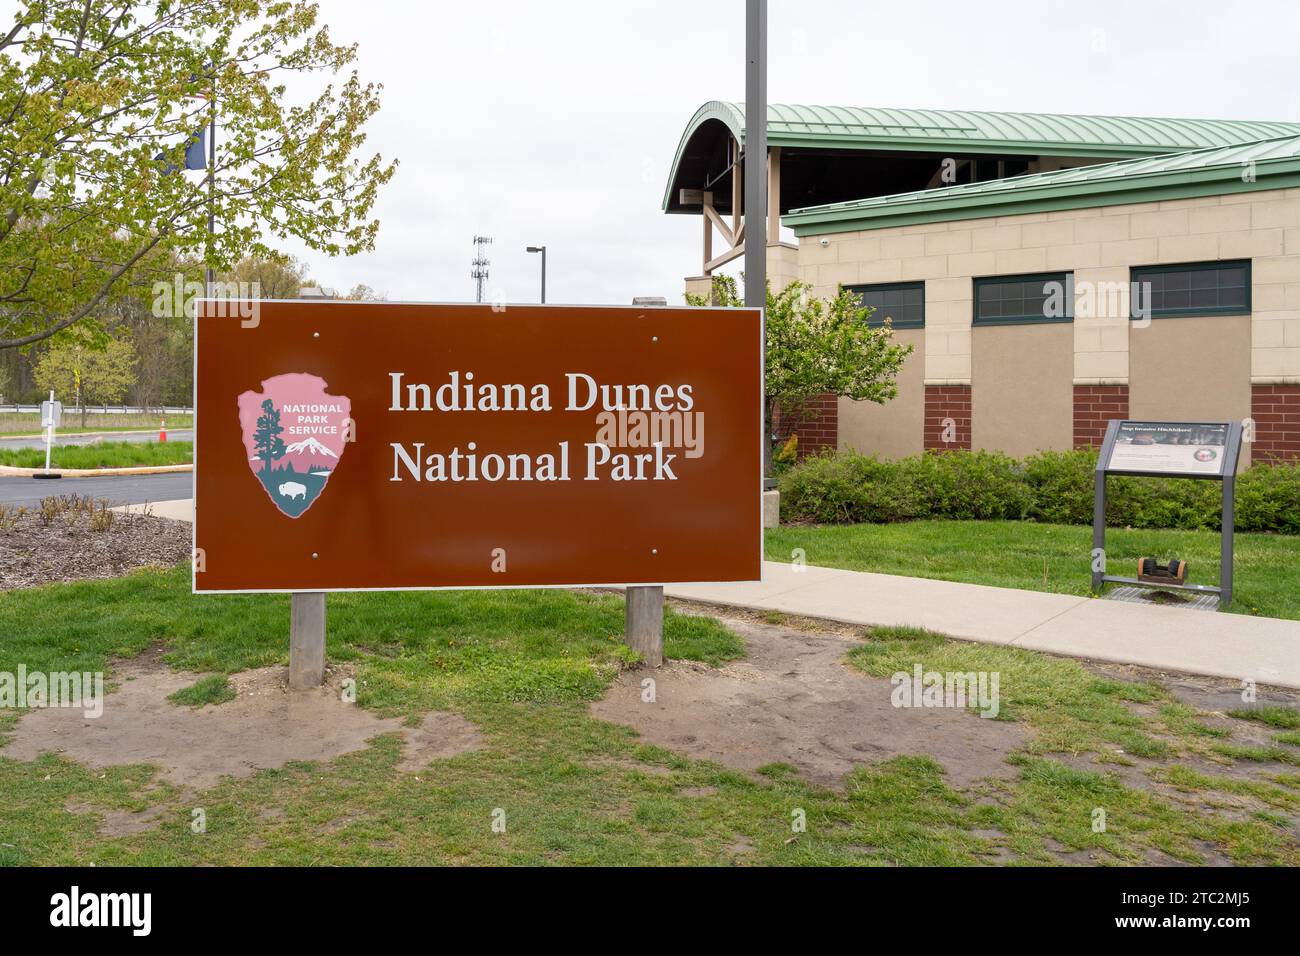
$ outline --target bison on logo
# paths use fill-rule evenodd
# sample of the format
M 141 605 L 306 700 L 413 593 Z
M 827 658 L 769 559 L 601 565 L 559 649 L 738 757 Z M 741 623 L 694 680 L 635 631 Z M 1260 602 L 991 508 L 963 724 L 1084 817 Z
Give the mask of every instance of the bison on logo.
M 238 397 L 239 418 L 250 469 L 277 508 L 285 515 L 296 518 L 305 512 L 321 494 L 345 450 L 350 419 L 350 399 L 345 396 L 328 395 L 324 379 L 305 373 L 287 373 L 263 380 L 261 392 L 247 391 Z

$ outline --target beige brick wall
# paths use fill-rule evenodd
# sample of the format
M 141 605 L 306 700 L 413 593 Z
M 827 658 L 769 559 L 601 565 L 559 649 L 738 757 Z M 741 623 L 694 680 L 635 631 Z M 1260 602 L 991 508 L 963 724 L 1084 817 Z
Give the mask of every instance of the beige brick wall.
M 712 277 L 708 276 L 694 276 L 685 279 L 685 294 L 695 296 L 707 296 L 711 294 L 712 288 Z
M 787 243 L 769 244 L 766 251 L 766 268 L 767 278 L 770 288 L 778 292 L 800 278 L 797 246 Z
M 894 399 L 883 405 L 870 402 L 856 402 L 846 399 L 839 399 L 839 448 L 850 448 L 887 459 L 905 457 L 921 453 L 923 445 L 924 406 L 925 394 L 923 380 L 924 358 L 924 331 L 919 329 L 902 329 L 895 332 L 895 340 L 901 344 L 913 345 L 913 352 L 905 360 L 897 381 L 899 392 Z
M 924 383 L 980 385 L 972 380 L 972 279 L 981 276 L 1044 271 L 1074 271 L 1076 279 L 1076 319 L 1073 329 L 1073 379 L 1078 385 L 1129 383 L 1135 339 L 1145 330 L 1129 323 L 1127 289 L 1130 267 L 1206 260 L 1250 258 L 1253 266 L 1253 312 L 1248 322 L 1227 323 L 1220 331 L 1249 339 L 1232 347 L 1249 349 L 1249 382 L 1235 384 L 1217 405 L 1239 407 L 1242 389 L 1254 384 L 1300 383 L 1300 189 L 1258 191 L 1222 196 L 909 226 L 801 238 L 795 258 L 799 275 L 820 296 L 834 295 L 838 284 L 905 281 L 926 282 L 926 326 L 924 338 Z M 1107 282 L 1122 293 L 1084 303 L 1083 297 Z M 841 408 L 841 427 L 851 429 L 852 409 Z M 1154 320 L 1152 326 L 1186 320 Z M 1204 383 L 1185 382 L 1186 387 L 1205 387 Z M 1181 326 L 1190 335 L 1194 326 Z
M 1251 415 L 1251 319 L 1245 315 L 1156 319 L 1144 328 L 1133 328 L 1131 359 L 1132 379 L 1129 392 L 1129 413 L 1134 419 L 1240 421 Z M 1248 464 L 1250 448 L 1242 449 L 1242 464 Z
M 1072 337 L 1070 324 L 1046 323 L 1039 326 L 989 326 L 974 330 L 972 366 L 974 385 L 971 390 L 972 448 L 1002 451 L 1014 457 L 1024 457 L 1043 449 L 1068 450 L 1073 446 L 1073 386 L 1071 382 Z
M 1161 202 L 902 227 L 801 238 L 797 255 L 798 271 L 818 295 L 832 295 L 838 283 L 926 280 L 927 294 L 926 381 L 933 383 L 969 382 L 970 279 L 980 276 L 1042 271 L 1074 271 L 1081 290 L 1086 282 L 1128 282 L 1128 267 L 1219 259 L 1253 259 L 1252 379 L 1259 383 L 1300 381 L 1300 188 Z M 1074 376 L 1080 384 L 1123 382 L 1128 377 L 1127 300 L 1118 314 L 1094 313 L 1077 321 Z M 966 291 L 959 291 L 952 280 L 959 280 Z

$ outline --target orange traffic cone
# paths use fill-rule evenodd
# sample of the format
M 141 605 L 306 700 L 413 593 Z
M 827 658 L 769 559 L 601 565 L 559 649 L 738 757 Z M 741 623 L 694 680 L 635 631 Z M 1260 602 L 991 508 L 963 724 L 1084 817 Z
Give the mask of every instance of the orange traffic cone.
M 161 420 L 160 425 L 159 442 L 164 443 L 167 441 L 167 436 L 166 431 L 165 420 Z

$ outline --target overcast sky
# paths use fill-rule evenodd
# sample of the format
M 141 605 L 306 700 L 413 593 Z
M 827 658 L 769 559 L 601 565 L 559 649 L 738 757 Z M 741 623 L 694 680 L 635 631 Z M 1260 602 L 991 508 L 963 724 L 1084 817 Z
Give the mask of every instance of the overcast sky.
M 375 252 L 345 260 L 301 253 L 318 282 L 344 290 L 362 281 L 394 300 L 473 301 L 471 237 L 492 235 L 490 291 L 509 301 L 536 301 L 539 264 L 523 247 L 548 245 L 548 299 L 553 302 L 626 303 L 635 295 L 663 295 L 680 304 L 683 276 L 699 274 L 700 219 L 660 212 L 665 177 L 684 126 L 698 106 L 711 99 L 744 100 L 744 0 L 645 0 L 546 2 L 518 0 L 321 0 L 322 16 L 337 41 L 358 41 L 362 78 L 383 83 L 382 110 L 369 126 L 369 147 L 402 162 L 376 207 L 382 223 Z M 771 0 L 769 18 L 769 101 L 787 103 L 1300 120 L 1300 84 L 1295 75 L 1300 6 L 1291 2 L 963 2 L 866 3 L 831 0 Z

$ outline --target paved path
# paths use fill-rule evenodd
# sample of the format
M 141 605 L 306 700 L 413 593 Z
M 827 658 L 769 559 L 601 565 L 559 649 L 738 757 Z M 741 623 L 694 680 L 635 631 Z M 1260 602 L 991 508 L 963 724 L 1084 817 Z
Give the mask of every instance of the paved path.
M 44 480 L 23 476 L 0 476 L 0 503 L 32 506 L 48 495 L 87 495 L 97 498 L 105 498 L 113 504 L 122 504 L 167 501 L 191 497 L 193 488 L 193 476 L 191 472 L 181 472 L 150 475 L 68 478 L 56 480 Z
M 765 562 L 763 584 L 669 585 L 665 593 L 674 597 L 817 617 L 864 625 L 913 625 L 963 639 L 1166 670 L 1300 688 L 1300 621 L 1116 602 L 1091 598 L 809 566 L 800 573 L 787 563 Z
M 55 447 L 69 445 L 86 445 L 99 442 L 122 442 L 143 443 L 157 440 L 159 433 L 155 430 L 146 432 L 110 432 L 90 434 L 62 434 L 55 432 Z M 45 444 L 43 437 L 0 438 L 0 449 L 10 449 L 44 448 Z M 193 429 L 182 429 L 174 431 L 168 430 L 169 441 L 192 441 L 194 436 Z
M 145 503 L 134 503 L 119 506 L 113 510 L 129 513 L 142 513 L 146 511 L 153 516 L 189 522 L 193 522 L 193 499 L 178 499 L 176 500 L 153 501 Z

